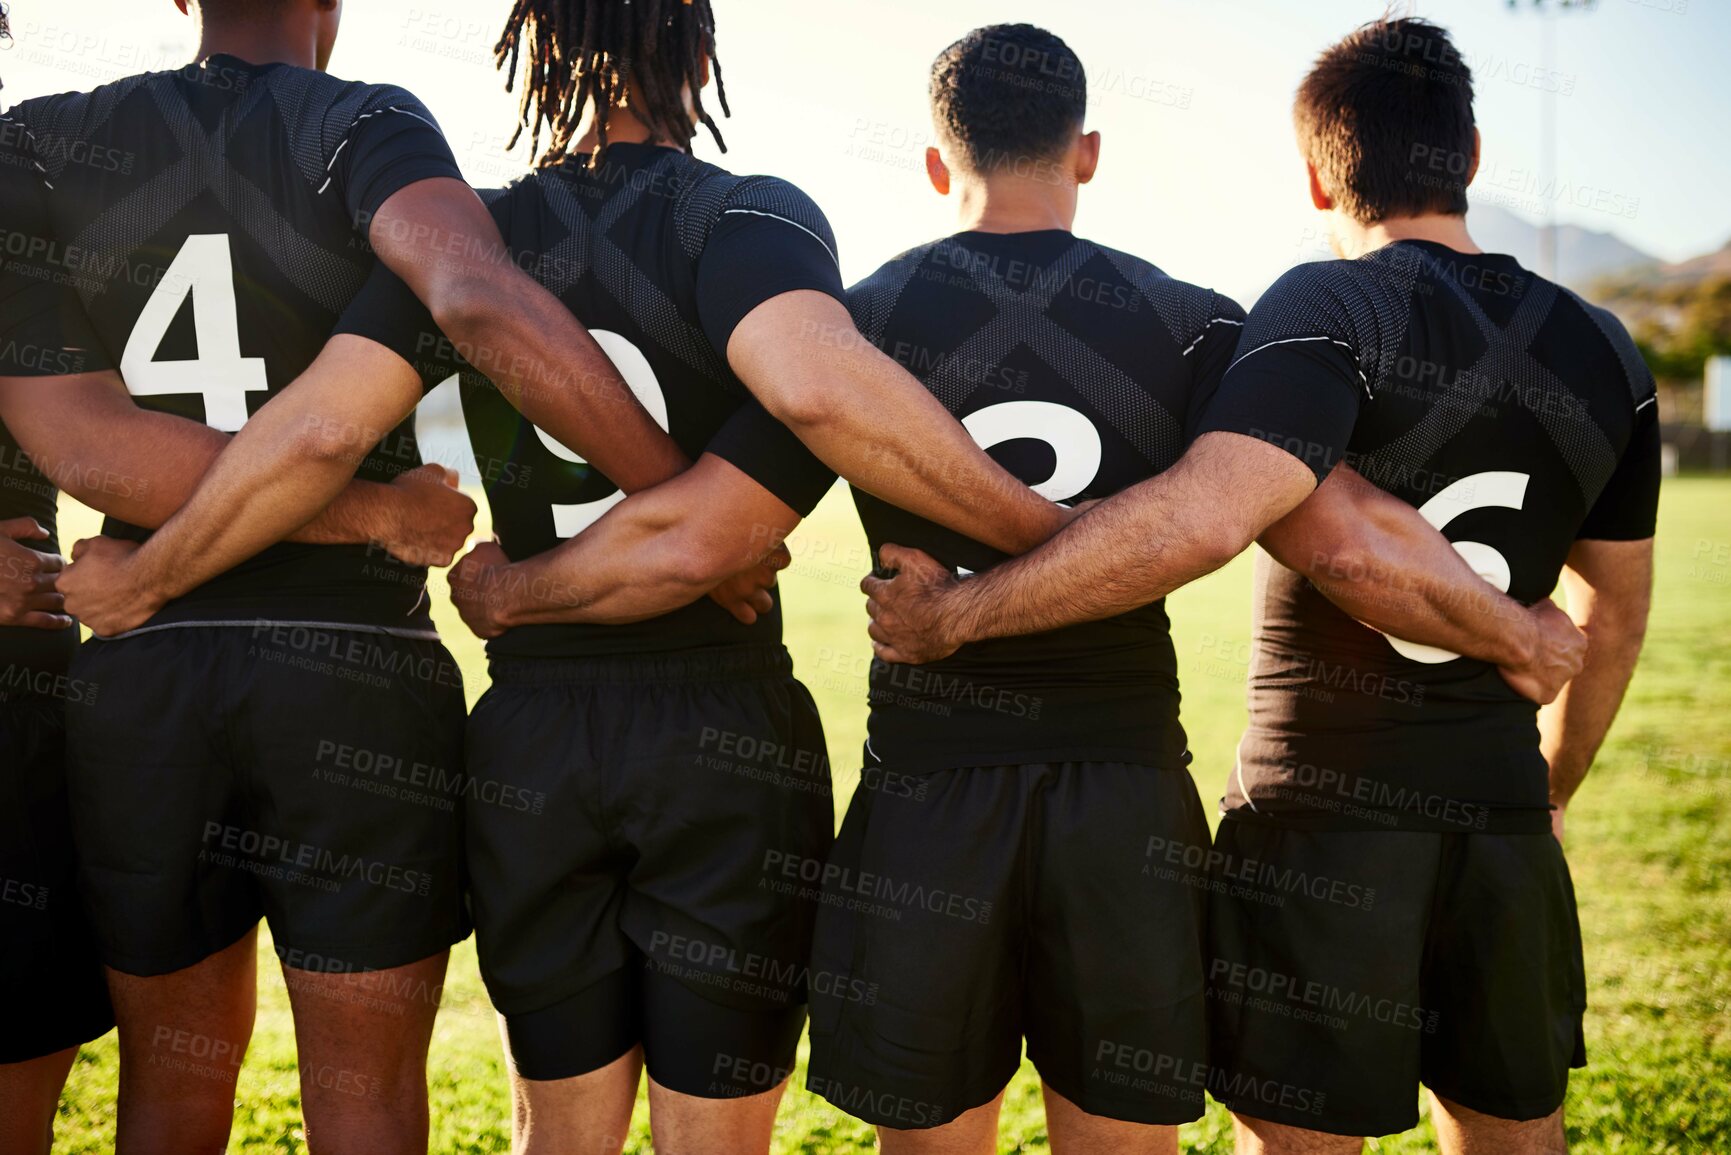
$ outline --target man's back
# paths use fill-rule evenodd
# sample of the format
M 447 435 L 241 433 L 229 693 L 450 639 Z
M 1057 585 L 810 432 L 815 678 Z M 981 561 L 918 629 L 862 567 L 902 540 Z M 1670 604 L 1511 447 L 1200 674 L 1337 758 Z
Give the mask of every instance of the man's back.
M 725 359 L 728 335 L 753 306 L 779 293 L 813 286 L 840 293 L 833 235 L 818 208 L 796 188 L 773 177 L 738 177 L 679 150 L 646 144 L 611 143 L 600 162 L 572 158 L 484 196 L 516 263 L 562 301 L 602 345 L 641 402 L 692 460 L 697 458 L 730 420 L 756 404 Z M 501 546 L 514 561 L 547 552 L 588 526 L 624 497 L 614 482 L 522 416 L 482 375 L 495 350 L 455 349 L 441 339 L 403 286 L 382 273 L 353 310 L 364 330 L 395 346 L 404 346 L 408 329 L 422 332 L 410 357 L 430 380 L 455 367 L 454 351 L 474 363 L 461 371 L 464 417 Z M 780 605 L 748 627 L 706 598 L 669 613 L 629 624 L 564 623 L 518 627 L 488 645 L 494 656 L 561 656 L 637 653 L 780 641 Z M 781 462 L 734 456 L 740 468 L 766 482 Z M 592 388 L 592 383 L 556 379 L 552 388 Z M 802 451 L 786 464 L 806 464 Z
M 1184 451 L 1193 397 L 1213 387 L 1233 349 L 1244 313 L 1220 295 L 1170 278 L 1149 263 L 1059 230 L 1004 234 L 968 232 L 910 250 L 853 287 L 850 305 L 862 333 L 919 378 L 1008 471 L 1051 500 L 1071 503 L 1105 497 L 1170 467 Z M 1038 635 L 974 643 L 948 658 L 917 669 L 876 663 L 872 672 L 871 750 L 885 763 L 907 768 L 1093 758 L 1181 766 L 1188 756 L 1179 717 L 1176 664 L 1162 601 L 1117 617 Z M 873 548 L 889 543 L 922 549 L 947 566 L 977 573 L 1004 560 L 1005 555 L 855 489 L 856 502 Z
M 1650 536 L 1658 436 L 1653 382 L 1616 320 L 1501 254 L 1465 254 L 1431 242 L 1402 240 L 1355 261 L 1320 262 L 1288 272 L 1252 313 L 1232 373 L 1281 373 L 1293 405 L 1334 404 L 1347 381 L 1365 396 L 1344 458 L 1369 480 L 1420 509 L 1484 575 L 1525 604 L 1549 595 L 1577 538 Z M 1489 810 L 1541 811 L 1548 803 L 1533 704 L 1515 693 L 1489 664 L 1386 638 L 1348 617 L 1298 574 L 1260 557 L 1250 724 L 1227 806 L 1290 813 L 1296 821 L 1331 821 L 1346 808 L 1456 829 L 1492 821 Z M 1276 411 L 1264 422 L 1267 439 L 1280 443 L 1295 435 Z
M 27 100 L 11 112 L 48 194 L 55 249 L 48 260 L 78 293 L 97 338 L 99 359 L 120 369 L 137 404 L 232 431 L 310 365 L 375 262 L 365 234 L 373 213 L 394 191 L 421 179 L 459 175 L 448 149 L 426 110 L 402 89 L 346 82 L 287 64 L 256 65 L 217 54 L 183 70 L 130 77 L 92 91 Z M 362 547 L 280 545 L 165 608 L 151 624 L 233 618 L 320 620 L 426 630 L 419 572 Z M 420 461 L 406 426 L 384 438 L 358 470 L 363 479 L 385 480 Z M 385 431 L 354 431 L 356 456 L 374 447 Z M 143 538 L 143 532 L 111 521 L 107 533 Z

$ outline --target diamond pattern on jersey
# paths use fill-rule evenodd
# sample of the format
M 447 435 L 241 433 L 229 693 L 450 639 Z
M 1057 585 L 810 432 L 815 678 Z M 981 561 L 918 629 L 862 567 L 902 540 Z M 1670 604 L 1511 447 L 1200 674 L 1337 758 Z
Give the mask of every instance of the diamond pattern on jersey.
M 1366 393 L 1373 398 L 1395 365 L 1411 312 L 1411 300 L 1420 268 L 1416 255 L 1401 245 L 1390 245 L 1357 259 L 1304 263 L 1288 271 L 1268 290 L 1249 316 L 1235 363 L 1271 346 L 1293 341 L 1328 339 L 1352 352 Z
M 207 132 L 176 85 L 166 82 L 147 85 L 145 91 L 161 113 L 161 126 L 179 147 L 180 158 L 100 213 L 77 237 L 76 244 L 109 257 L 123 258 L 146 245 L 167 223 L 205 192 L 213 196 L 229 219 L 246 231 L 286 279 L 322 307 L 339 313 L 359 290 L 366 272 L 350 255 L 331 252 L 301 234 L 281 212 L 270 195 L 230 162 L 228 151 L 242 125 L 272 93 L 270 84 L 254 84 L 223 111 L 214 128 Z
M 631 180 L 623 181 L 592 218 L 585 209 L 576 183 L 550 176 L 537 179 L 536 186 L 549 209 L 567 230 L 567 236 L 542 255 L 535 269 L 536 279 L 561 299 L 587 273 L 634 318 L 648 336 L 695 371 L 731 388 L 734 379 L 700 327 L 686 320 L 673 301 L 609 235 L 611 229 L 633 209 L 667 169 L 682 166 L 683 156 L 669 152 Z
M 1455 378 L 1417 425 L 1387 445 L 1365 456 L 1368 470 L 1376 477 L 1378 470 L 1394 467 L 1406 475 L 1418 470 L 1464 429 L 1486 400 L 1485 384 L 1497 387 L 1499 397 L 1512 390 L 1515 399 L 1534 414 L 1568 465 L 1589 507 L 1615 468 L 1618 454 L 1562 381 L 1530 353 L 1539 331 L 1558 299 L 1558 288 L 1552 283 L 1536 277 L 1505 328 L 1497 326 L 1456 278 L 1440 274 L 1431 280 L 1448 288 L 1477 327 L 1486 345 L 1479 357 Z M 1549 398 L 1565 398 L 1563 405 L 1546 404 Z M 1425 263 L 1435 265 L 1427 253 Z
M 967 365 L 998 364 L 1017 346 L 1028 347 L 1112 423 L 1148 462 L 1159 469 L 1177 459 L 1183 447 L 1181 426 L 1174 416 L 1119 369 L 1081 341 L 1048 314 L 1055 299 L 1087 261 L 1102 253 L 1098 246 L 1079 238 L 1024 291 L 1011 286 L 982 262 L 968 259 L 968 251 L 950 238 L 933 247 L 932 254 L 956 251 L 952 267 L 965 269 L 977 290 L 996 307 L 996 315 L 932 368 L 925 384 L 954 413 L 981 384 L 978 375 L 964 372 Z
M 888 322 L 908 285 L 920 268 L 927 249 L 920 249 L 892 260 L 849 292 L 850 310 L 857 328 L 875 346 L 882 347 Z

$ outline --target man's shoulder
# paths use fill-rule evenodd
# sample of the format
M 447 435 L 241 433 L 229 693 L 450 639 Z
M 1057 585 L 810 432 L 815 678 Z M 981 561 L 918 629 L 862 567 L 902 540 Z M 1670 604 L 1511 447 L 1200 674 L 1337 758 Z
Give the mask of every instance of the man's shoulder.
M 1222 323 L 1240 325 L 1245 318 L 1245 312 L 1235 300 L 1210 288 L 1173 277 L 1151 261 L 1137 255 L 1092 241 L 1084 241 L 1155 311 L 1175 340 L 1185 347 L 1198 338 L 1210 325 Z

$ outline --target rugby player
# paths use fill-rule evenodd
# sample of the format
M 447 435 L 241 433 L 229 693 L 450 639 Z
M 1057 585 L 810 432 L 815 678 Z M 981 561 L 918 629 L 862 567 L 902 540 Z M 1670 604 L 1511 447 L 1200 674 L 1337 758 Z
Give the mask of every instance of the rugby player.
M 77 895 L 64 763 L 64 717 L 67 700 L 85 689 L 68 677 L 79 634 L 52 585 L 62 565 L 57 536 L 57 489 L 24 453 L 4 421 L 5 406 L 0 404 L 0 984 L 14 996 L 0 1032 L 0 1151 L 44 1155 L 50 1150 L 57 1100 L 81 1044 L 102 1036 L 114 1023 L 95 938 Z M 12 274 L 0 275 L 0 375 L 59 373 L 82 367 L 75 354 L 41 348 L 11 330 L 9 320 L 26 310 L 27 282 Z M 19 168 L 6 116 L 0 115 L 0 227 L 16 236 L 30 233 L 36 197 L 33 178 Z M 0 39 L 6 35 L 5 11 L 0 10 Z
M 4 321 L 32 348 L 82 352 L 84 373 L 4 386 L 8 424 L 52 476 L 119 491 L 107 532 L 136 540 L 173 511 L 127 512 L 125 496 L 183 500 L 223 440 L 313 363 L 363 401 L 358 413 L 329 405 L 287 433 L 337 475 L 313 508 L 263 526 L 258 558 L 202 571 L 120 638 L 101 607 L 132 592 L 108 580 L 133 543 L 106 536 L 84 546 L 92 561 L 64 592 L 89 602 L 100 641 L 74 659 L 76 682 L 117 688 L 70 704 L 68 773 L 82 887 L 91 904 L 121 1032 L 120 1150 L 217 1149 L 227 1140 L 235 1080 L 254 1016 L 256 922 L 268 916 L 294 1004 L 308 1133 L 314 1150 L 424 1151 L 427 1131 L 424 1063 L 448 946 L 468 932 L 461 887 L 462 685 L 425 612 L 424 565 L 452 558 L 469 530 L 474 505 L 443 482 L 347 488 L 414 476 L 420 456 L 402 419 L 420 390 L 375 368 L 396 355 L 330 329 L 379 259 L 403 273 L 451 333 L 513 352 L 493 369 L 501 390 L 631 487 L 661 479 L 686 463 L 569 312 L 513 265 L 430 116 L 408 92 L 325 77 L 341 7 L 335 0 L 205 0 L 197 64 L 24 104 L 10 112 L 11 142 L 35 195 L 41 227 L 26 226 L 48 278 L 31 277 Z M 152 419 L 149 435 L 106 425 L 125 388 Z M 92 335 L 77 334 L 53 288 L 71 288 Z M 379 1092 L 359 1097 L 330 1072 L 349 1072 Z M 538 384 L 535 367 L 556 365 L 566 377 Z
M 0 414 L 0 984 L 14 996 L 0 1034 L 0 1151 L 44 1155 L 51 1150 L 57 1100 L 81 1045 L 107 1032 L 114 1023 L 95 940 L 77 897 L 64 769 L 64 708 L 72 687 L 67 675 L 79 635 L 52 583 L 62 566 L 56 533 L 57 491 L 21 450 Z M 20 185 L 6 118 L 0 115 L 0 220 L 6 229 L 28 229 L 35 190 L 27 178 Z M 77 361 L 41 355 L 27 342 L 0 335 L 0 374 L 35 373 L 46 359 L 50 373 L 79 366 Z M 18 278 L 0 274 L 0 327 L 25 306 Z M 5 7 L 0 5 L 0 41 L 9 37 Z M 27 199 L 20 205 L 15 190 L 22 187 Z
M 499 611 L 491 688 L 470 723 L 469 860 L 484 976 L 501 1011 L 516 1077 L 519 1146 L 618 1150 L 646 1064 L 657 1144 L 674 1149 L 764 1151 L 804 1015 L 805 965 L 814 900 L 766 886 L 765 855 L 821 862 L 832 838 L 833 814 L 821 729 L 809 695 L 792 677 L 772 596 L 738 620 L 696 597 L 728 575 L 754 567 L 834 482 L 768 409 L 850 479 L 1008 551 L 1028 548 L 1058 528 L 1064 512 L 1002 471 L 901 367 L 858 338 L 847 311 L 830 227 L 814 204 L 786 181 L 734 176 L 689 155 L 699 127 L 716 128 L 701 99 L 714 62 L 714 21 L 707 3 L 609 5 L 520 3 L 500 43 L 501 64 L 524 70 L 524 127 L 551 140 L 537 173 L 488 199 L 514 256 L 596 331 L 638 394 L 698 465 L 658 491 L 651 510 L 682 500 L 729 512 L 712 530 L 726 545 L 719 558 L 662 539 L 677 580 L 634 579 L 621 604 L 590 599 L 580 582 L 508 575 L 458 605 Z M 240 432 L 197 498 L 135 555 L 111 554 L 92 598 L 143 596 L 145 611 L 189 582 L 257 547 L 260 521 L 289 525 L 325 500 L 305 479 L 326 469 L 287 434 L 321 415 L 396 420 L 317 367 Z M 504 549 L 484 546 L 478 561 L 517 559 L 526 568 L 619 500 L 612 464 L 578 458 L 567 441 L 524 420 L 470 372 L 460 394 Z M 455 334 L 393 277 L 381 274 L 342 324 L 338 341 L 372 337 L 403 351 L 398 365 L 376 369 L 409 402 L 449 371 L 450 349 L 486 364 L 491 343 Z M 543 602 L 506 608 L 500 589 Z M 73 591 L 88 554 L 68 570 Z
M 1294 113 L 1315 206 L 1329 213 L 1338 260 L 1296 267 L 1258 301 L 1217 395 L 1205 405 L 1193 458 L 1214 446 L 1257 445 L 1274 514 L 1303 488 L 1300 464 L 1321 477 L 1345 461 L 1457 540 L 1457 550 L 1514 599 L 1549 614 L 1547 595 L 1562 577 L 1572 618 L 1591 639 L 1580 673 L 1543 714 L 1475 650 L 1392 629 L 1324 598 L 1280 552 L 1260 560 L 1249 724 L 1230 780 L 1212 862 L 1208 949 L 1215 1095 L 1235 1111 L 1240 1151 L 1358 1151 L 1362 1138 L 1412 1127 L 1422 1082 L 1444 1150 L 1555 1151 L 1565 1148 L 1560 1111 L 1570 1066 L 1582 1064 L 1583 966 L 1572 892 L 1560 844 L 1561 815 L 1611 723 L 1638 654 L 1649 598 L 1659 450 L 1654 383 L 1617 320 L 1503 255 L 1480 253 L 1465 228 L 1465 188 L 1478 161 L 1470 72 L 1442 29 L 1415 19 L 1368 24 L 1325 52 L 1300 88 Z M 935 577 L 871 584 L 887 649 L 901 655 L 942 647 L 922 626 L 942 616 L 965 638 L 1068 619 L 1090 576 L 1136 560 L 1106 547 L 1092 513 L 1038 554 L 959 585 Z M 1242 880 L 1297 876 L 1326 883 L 1277 903 Z M 1143 512 L 1183 512 L 1203 492 L 1173 484 L 1150 493 Z

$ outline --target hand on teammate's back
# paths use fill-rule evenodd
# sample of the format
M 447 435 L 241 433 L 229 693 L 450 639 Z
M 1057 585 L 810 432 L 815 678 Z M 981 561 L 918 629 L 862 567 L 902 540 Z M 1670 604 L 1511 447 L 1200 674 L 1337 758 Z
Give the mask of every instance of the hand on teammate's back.
M 867 608 L 871 621 L 867 629 L 872 639 L 874 654 L 883 661 L 921 665 L 953 654 L 960 643 L 947 637 L 941 601 L 942 591 L 957 581 L 949 569 L 920 550 L 887 544 L 878 551 L 882 568 L 895 572 L 892 578 L 879 578 L 875 573 L 862 580 L 861 588 L 868 596 Z
M 465 556 L 452 565 L 447 575 L 452 603 L 467 626 L 481 639 L 499 637 L 507 628 L 502 619 L 507 584 L 503 573 L 512 563 L 495 539 L 478 544 Z
M 759 563 L 732 576 L 711 590 L 708 596 L 743 624 L 753 625 L 759 616 L 771 612 L 775 603 L 770 591 L 777 586 L 779 572 L 791 565 L 791 555 L 785 545 L 778 545 L 776 549 Z
M 393 557 L 409 565 L 442 567 L 450 565 L 462 549 L 473 529 L 477 508 L 475 502 L 457 488 L 458 474 L 434 463 L 400 474 L 391 484 L 403 493 L 407 502 L 396 533 L 381 543 Z
M 131 560 L 139 548 L 138 542 L 99 536 L 76 541 L 72 550 L 72 563 L 59 576 L 57 585 L 65 600 L 66 611 L 100 637 L 111 637 L 141 626 L 163 605 L 160 596 L 144 588 L 134 577 Z
M 1512 688 L 1542 706 L 1555 699 L 1569 680 L 1579 673 L 1586 659 L 1588 639 L 1561 608 L 1547 598 L 1535 603 L 1528 611 L 1536 628 L 1536 639 L 1532 659 L 1521 668 L 1503 668 L 1499 671 Z
M 58 553 L 41 553 L 19 542 L 51 541 L 49 534 L 32 518 L 20 517 L 0 521 L 0 626 L 17 626 L 51 630 L 69 627 L 73 620 L 63 612 L 63 597 L 55 588 L 55 578 L 64 566 Z

